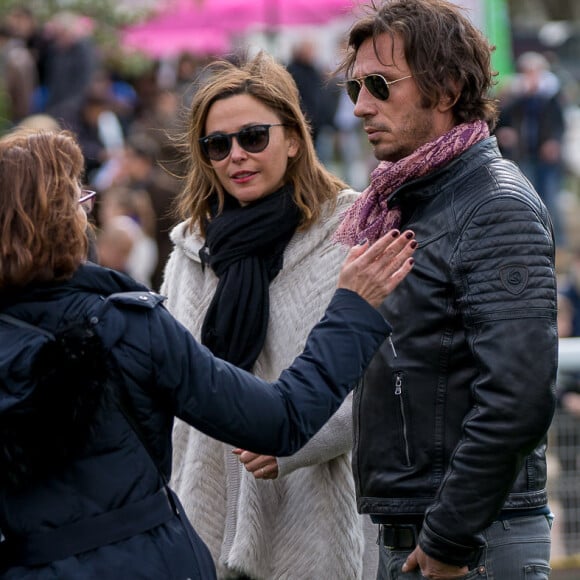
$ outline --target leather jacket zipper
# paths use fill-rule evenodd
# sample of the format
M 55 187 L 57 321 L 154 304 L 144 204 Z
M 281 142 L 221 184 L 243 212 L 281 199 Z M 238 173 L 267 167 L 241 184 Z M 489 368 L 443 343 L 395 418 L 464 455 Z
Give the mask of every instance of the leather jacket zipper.
M 392 334 L 390 334 L 387 339 L 391 348 L 394 358 L 397 358 L 397 354 L 392 338 Z
M 394 393 L 397 398 L 398 396 L 400 414 L 402 427 L 402 433 L 404 446 L 406 466 L 410 466 L 411 464 L 408 436 L 407 427 L 407 423 L 404 405 L 403 394 L 403 372 L 395 372 L 395 389 Z

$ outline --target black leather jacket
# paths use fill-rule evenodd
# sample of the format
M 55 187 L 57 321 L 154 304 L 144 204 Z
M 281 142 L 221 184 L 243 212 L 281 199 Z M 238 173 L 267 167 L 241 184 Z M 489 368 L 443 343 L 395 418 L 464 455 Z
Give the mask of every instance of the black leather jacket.
M 493 136 L 475 145 L 443 169 L 404 185 L 392 195 L 392 202 L 401 204 L 404 228 L 413 229 L 419 242 L 414 270 L 380 308 L 393 325 L 393 345 L 384 342 L 355 393 L 354 408 L 355 449 L 353 462 L 360 512 L 399 518 L 426 514 L 419 542 L 425 553 L 446 563 L 467 564 L 482 541 L 479 534 L 504 510 L 527 510 L 547 505 L 545 438 L 554 410 L 554 388 L 557 365 L 556 286 L 551 221 L 536 192 L 513 163 L 501 158 Z

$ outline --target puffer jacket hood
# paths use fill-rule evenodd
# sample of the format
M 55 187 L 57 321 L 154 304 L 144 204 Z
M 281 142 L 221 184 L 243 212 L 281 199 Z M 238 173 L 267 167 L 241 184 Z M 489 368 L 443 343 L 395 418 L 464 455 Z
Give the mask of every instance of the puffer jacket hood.
M 7 309 L 18 313 L 19 317 L 0 310 L 0 439 L 0 486 L 15 490 L 27 486 L 70 460 L 71 454 L 78 453 L 88 435 L 92 420 L 106 387 L 110 370 L 109 361 L 102 340 L 91 328 L 89 315 L 81 316 L 74 323 L 62 325 L 68 317 L 61 318 L 50 331 L 38 325 L 36 321 L 46 311 L 54 313 L 54 308 L 44 308 L 36 313 L 35 304 L 53 290 L 51 285 L 29 292 L 26 312 L 21 308 Z M 103 283 L 110 288 L 107 271 L 100 271 L 100 276 L 92 276 L 90 267 L 85 271 L 81 270 L 72 281 L 68 292 L 63 292 L 61 299 L 74 304 L 74 289 L 82 288 L 88 281 L 104 277 Z M 95 304 L 102 303 L 99 296 Z M 24 321 L 27 313 L 30 321 Z
M 115 292 L 148 290 L 144 287 L 123 274 L 88 263 L 79 268 L 68 284 L 51 283 L 20 291 L 0 292 L 0 312 L 37 327 L 38 330 L 22 327 L 18 328 L 0 319 L 0 404 L 0 414 L 10 409 L 16 404 L 30 396 L 34 386 L 33 369 L 32 363 L 42 346 L 50 340 L 46 332 L 55 333 L 75 321 L 92 317 L 105 297 Z
M 0 341 L 4 346 L 0 352 L 0 416 L 24 401 L 34 392 L 36 378 L 32 376 L 33 362 L 41 349 L 50 340 L 48 336 L 34 330 L 22 328 L 15 331 L 14 327 L 5 321 L 0 320 Z

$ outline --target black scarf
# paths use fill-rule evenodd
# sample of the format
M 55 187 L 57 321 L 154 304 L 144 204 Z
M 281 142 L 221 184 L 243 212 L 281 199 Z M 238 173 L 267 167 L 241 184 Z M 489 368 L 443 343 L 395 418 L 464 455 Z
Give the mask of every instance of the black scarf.
M 200 253 L 201 262 L 210 266 L 219 278 L 217 289 L 205 317 L 201 333 L 201 341 L 217 356 L 247 370 L 251 370 L 264 345 L 269 317 L 269 284 L 283 267 L 283 253 L 299 224 L 301 216 L 292 196 L 292 186 L 286 185 L 275 192 L 241 208 L 236 199 L 226 194 L 223 212 L 217 215 L 217 198 L 213 200 L 210 219 L 207 226 L 206 242 Z

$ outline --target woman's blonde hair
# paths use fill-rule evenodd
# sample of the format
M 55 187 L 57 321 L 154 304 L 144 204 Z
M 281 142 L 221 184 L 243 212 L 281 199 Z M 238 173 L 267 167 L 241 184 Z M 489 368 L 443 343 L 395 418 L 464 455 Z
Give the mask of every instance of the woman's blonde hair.
M 297 86 L 285 67 L 265 52 L 260 52 L 253 58 L 238 64 L 227 61 L 217 61 L 208 65 L 201 76 L 202 80 L 197 88 L 192 102 L 185 139 L 189 158 L 189 169 L 185 178 L 185 186 L 177 201 L 177 214 L 182 219 L 191 218 L 190 230 L 196 225 L 205 233 L 205 223 L 209 215 L 209 200 L 214 194 L 218 196 L 221 210 L 223 206 L 224 191 L 218 180 L 209 160 L 205 157 L 198 140 L 205 136 L 205 127 L 209 110 L 216 101 L 233 96 L 245 94 L 252 96 L 274 112 L 299 143 L 299 150 L 296 156 L 288 160 L 286 183 L 292 183 L 295 201 L 302 214 L 301 228 L 305 229 L 320 218 L 323 205 L 329 201 L 334 208 L 338 192 L 346 186 L 341 180 L 329 173 L 319 160 L 316 154 L 308 123 L 300 107 L 300 99 Z
M 72 134 L 66 131 L 49 132 L 21 129 L 4 136 L 0 141 L 0 289 L 23 286 L 31 282 L 65 279 L 71 276 L 86 257 L 88 248 L 86 230 L 87 224 L 79 210 L 79 186 L 84 164 L 82 153 Z

